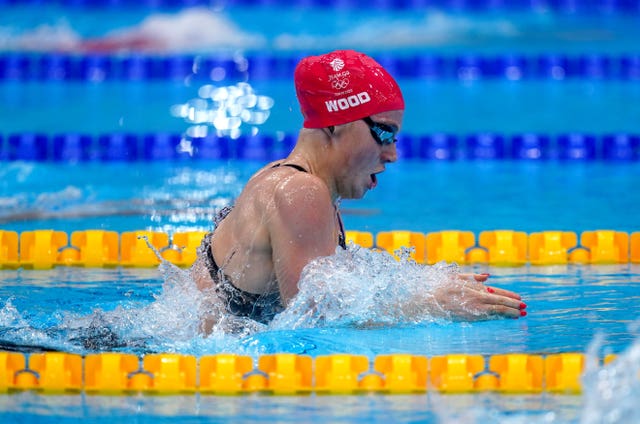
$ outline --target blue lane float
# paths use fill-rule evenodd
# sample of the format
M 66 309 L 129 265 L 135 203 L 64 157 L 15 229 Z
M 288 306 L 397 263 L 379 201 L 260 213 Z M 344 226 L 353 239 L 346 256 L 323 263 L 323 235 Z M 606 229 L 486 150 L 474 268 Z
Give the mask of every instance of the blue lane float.
M 203 137 L 192 137 L 176 133 L 116 133 L 93 135 L 74 133 L 54 134 L 28 133 L 0 134 L 0 161 L 71 162 L 91 162 L 169 161 L 186 160 L 243 160 L 270 161 L 287 156 L 296 143 L 296 134 L 275 134 L 259 133 L 254 135 L 242 134 L 235 138 L 211 133 Z M 615 161 L 640 161 L 640 134 L 619 133 L 598 135 L 581 133 L 549 134 L 526 133 L 509 135 L 494 133 L 480 133 L 461 135 L 443 133 L 423 134 L 410 134 L 404 133 L 399 135 L 397 144 L 398 156 L 402 159 L 429 160 L 506 160 Z
M 557 143 L 559 159 L 564 160 L 593 160 L 597 158 L 596 148 L 596 137 L 590 134 L 574 133 L 569 134 L 562 134 L 557 137 Z
M 397 154 L 400 159 L 412 159 L 416 157 L 416 150 L 417 148 L 415 138 L 412 134 L 402 133 L 398 135 L 396 144 Z
M 190 137 L 182 134 L 161 132 L 144 134 L 118 133 L 93 135 L 74 133 L 49 135 L 37 133 L 0 134 L 0 161 L 64 162 L 68 163 L 94 161 L 111 162 L 147 161 L 232 160 L 252 160 L 264 162 L 284 157 L 294 148 L 297 134 L 275 134 L 259 133 L 255 135 L 242 134 L 236 138 L 211 133 L 203 137 Z M 556 135 L 527 133 L 509 135 L 493 133 L 479 133 L 460 135 L 443 133 L 425 134 L 403 134 L 399 136 L 397 144 L 398 156 L 404 160 L 505 160 L 612 161 L 640 161 L 640 134 L 619 133 L 599 135 L 580 133 L 569 133 Z
M 503 136 L 499 134 L 485 133 L 478 134 L 472 134 L 465 137 L 465 143 L 464 148 L 462 151 L 462 158 L 467 159 L 492 160 L 505 158 L 505 140 Z
M 195 153 L 200 159 L 207 160 L 225 160 L 231 158 L 230 149 L 230 141 L 227 137 L 220 138 L 215 135 L 209 135 L 205 137 L 192 138 L 191 143 Z
M 502 11 L 506 10 L 527 11 L 551 10 L 565 14 L 594 13 L 602 14 L 631 13 L 640 11 L 640 3 L 636 0 L 480 0 L 328 0 L 298 0 L 293 2 L 285 0 L 227 0 L 221 3 L 227 7 L 262 7 L 285 6 L 345 9 L 356 9 L 360 7 L 365 7 L 384 10 L 404 10 L 434 8 L 457 11 Z M 170 9 L 199 6 L 211 6 L 211 0 L 54 0 L 49 3 L 72 8 L 125 8 Z M 0 0 L 0 6 L 17 4 L 38 6 L 42 4 L 42 0 Z
M 419 144 L 418 156 L 420 159 L 431 160 L 452 160 L 456 159 L 458 155 L 457 148 L 457 138 L 454 134 L 440 133 L 422 135 L 418 138 Z
M 143 159 L 147 161 L 166 160 L 176 160 L 189 154 L 185 150 L 180 148 L 180 145 L 182 137 L 178 134 L 172 133 L 160 133 L 156 134 L 148 134 L 142 137 L 143 151 Z
M 510 149 L 511 158 L 522 160 L 543 160 L 550 159 L 552 155 L 550 151 L 551 141 L 549 136 L 543 134 L 525 133 L 514 135 L 511 139 L 511 151 Z
M 210 82 L 291 79 L 296 65 L 305 54 L 293 54 L 285 56 L 264 54 L 249 54 L 245 57 L 183 54 L 164 56 L 157 56 L 138 53 L 112 56 L 99 54 L 77 55 L 55 53 L 35 54 L 16 52 L 0 53 L 0 81 L 83 81 L 89 83 L 99 83 L 105 81 L 135 81 L 162 80 L 183 82 L 186 78 Z M 514 53 L 493 56 L 471 55 L 446 56 L 430 54 L 410 55 L 406 56 L 383 54 L 374 57 L 399 79 L 457 79 L 463 81 L 483 79 L 500 79 L 515 80 L 536 78 L 553 80 L 576 79 L 598 80 L 611 79 L 634 81 L 640 80 L 640 54 L 610 55 L 596 54 L 572 56 L 559 54 L 528 55 Z
M 626 55 L 620 58 L 620 74 L 623 79 L 636 80 L 640 80 L 640 53 L 635 55 Z
M 603 159 L 615 161 L 635 161 L 640 159 L 640 136 L 636 135 L 624 134 L 608 134 L 604 136 L 602 140 L 603 154 Z
M 58 162 L 77 162 L 93 160 L 97 159 L 97 156 L 94 156 L 91 147 L 93 141 L 91 136 L 85 134 L 68 133 L 64 134 L 54 135 L 51 142 L 52 149 L 51 156 L 52 160 Z
M 570 77 L 576 76 L 577 74 L 575 70 L 577 66 L 575 58 L 569 58 L 568 56 L 559 54 L 550 54 L 548 55 L 542 55 L 537 58 L 536 76 L 540 78 L 544 78 L 557 80 L 561 80 Z
M 118 133 L 114 133 L 110 134 L 104 134 L 97 137 L 98 145 L 97 143 L 98 156 L 101 161 L 109 162 L 114 161 L 135 161 L 139 159 L 140 155 L 138 145 L 138 136 L 134 134 Z
M 418 149 L 418 158 L 425 160 L 455 160 L 458 156 L 458 140 L 456 136 L 452 134 L 442 133 L 435 133 L 433 134 L 426 134 L 418 137 L 419 148 Z
M 20 134 L 11 134 L 7 137 L 6 146 L 7 151 L 5 156 L 10 160 L 39 161 L 45 161 L 49 159 L 49 139 L 47 135 L 35 133 L 22 133 Z

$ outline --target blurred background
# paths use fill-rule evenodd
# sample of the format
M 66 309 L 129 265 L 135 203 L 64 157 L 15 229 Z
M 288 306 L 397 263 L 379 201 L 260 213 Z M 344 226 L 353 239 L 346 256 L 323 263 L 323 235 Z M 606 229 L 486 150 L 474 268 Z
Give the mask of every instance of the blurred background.
M 211 129 L 224 131 L 245 123 L 245 131 L 296 132 L 301 122 L 291 81 L 292 70 L 301 56 L 343 48 L 359 49 L 377 58 L 399 79 L 408 99 L 406 133 L 496 131 L 506 132 L 613 131 L 637 131 L 640 120 L 639 84 L 640 74 L 640 2 L 633 0 L 510 0 L 295 0 L 233 0 L 229 1 L 175 0 L 0 0 L 0 116 L 2 133 L 33 131 L 62 132 L 164 131 L 200 135 Z M 245 82 L 238 93 L 263 96 L 261 104 L 243 102 L 232 111 L 215 88 L 234 86 Z M 243 119 L 224 120 L 244 111 Z M 211 109 L 224 110 L 226 114 L 214 114 Z
M 293 70 L 300 57 L 341 48 L 359 49 L 375 57 L 399 80 L 407 103 L 404 126 L 397 147 L 404 164 L 359 206 L 353 205 L 346 219 L 348 227 L 359 229 L 411 228 L 420 231 L 462 228 L 477 230 L 505 227 L 528 231 L 560 228 L 578 231 L 600 227 L 631 231 L 638 227 L 632 212 L 639 202 L 636 185 L 640 151 L 640 0 L 371 0 L 237 0 L 214 2 L 198 0 L 0 0 L 0 224 L 15 231 L 40 227 L 183 230 L 209 228 L 213 210 L 231 203 L 251 173 L 265 162 L 286 156 L 292 147 L 302 122 L 292 81 Z M 492 206 L 478 211 L 477 198 Z

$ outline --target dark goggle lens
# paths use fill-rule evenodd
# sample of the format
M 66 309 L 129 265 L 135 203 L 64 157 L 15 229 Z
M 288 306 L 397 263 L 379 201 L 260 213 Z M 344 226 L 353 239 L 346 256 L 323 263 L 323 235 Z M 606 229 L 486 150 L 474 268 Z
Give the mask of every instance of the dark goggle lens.
M 375 122 L 369 117 L 363 118 L 363 119 L 370 129 L 372 135 L 378 144 L 383 145 L 388 145 L 396 142 L 398 140 L 396 138 L 398 130 L 395 126 L 390 125 L 382 123 Z

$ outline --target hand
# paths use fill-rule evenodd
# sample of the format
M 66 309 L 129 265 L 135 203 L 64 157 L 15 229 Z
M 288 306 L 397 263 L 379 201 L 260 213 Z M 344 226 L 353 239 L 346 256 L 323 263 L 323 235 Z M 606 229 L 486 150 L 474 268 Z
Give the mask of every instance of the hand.
M 484 285 L 490 274 L 458 274 L 451 282 L 436 289 L 433 294 L 438 305 L 442 308 L 443 312 L 453 319 L 475 321 L 496 318 L 518 318 L 527 314 L 525 310 L 526 304 L 522 302 L 519 295 L 510 291 Z

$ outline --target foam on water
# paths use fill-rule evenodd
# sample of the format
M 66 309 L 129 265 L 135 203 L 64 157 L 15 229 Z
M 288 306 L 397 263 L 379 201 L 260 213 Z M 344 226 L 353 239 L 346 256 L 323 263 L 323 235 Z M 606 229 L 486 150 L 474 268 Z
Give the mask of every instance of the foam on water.
M 145 303 L 123 301 L 111 310 L 95 309 L 91 314 L 60 310 L 61 319 L 40 330 L 8 302 L 1 312 L 5 327 L 24 330 L 21 336 L 15 335 L 20 343 L 72 351 L 89 351 L 130 350 L 141 352 L 156 351 L 245 351 L 258 348 L 249 338 L 265 331 L 283 331 L 304 328 L 374 327 L 428 322 L 449 318 L 438 302 L 437 292 L 442 288 L 473 283 L 454 278 L 458 271 L 456 266 L 437 265 L 430 267 L 419 265 L 409 259 L 410 251 L 399 252 L 399 261 L 389 254 L 350 245 L 348 250 L 338 249 L 334 255 L 312 261 L 303 271 L 300 283 L 300 291 L 287 308 L 267 326 L 246 318 L 236 317 L 225 312 L 224 299 L 220 299 L 213 290 L 204 293 L 197 289 L 191 270 L 183 270 L 163 260 L 159 268 L 164 280 L 161 292 L 153 294 L 153 302 Z M 206 335 L 202 331 L 205 318 L 214 322 L 210 334 Z M 460 303 L 464 308 L 464 299 L 454 299 Z M 42 331 L 49 336 L 42 339 Z
M 165 261 L 159 266 L 164 278 L 163 291 L 155 297 L 155 301 L 138 312 L 135 321 L 137 328 L 130 333 L 135 338 L 151 337 L 171 341 L 187 341 L 192 338 L 206 338 L 201 333 L 203 321 L 208 318 L 214 322 L 210 337 L 232 336 L 238 339 L 266 331 L 290 330 L 298 328 L 379 326 L 427 322 L 451 318 L 450 313 L 444 311 L 438 300 L 437 292 L 443 288 L 458 287 L 474 283 L 456 278 L 459 271 L 457 266 L 441 264 L 429 267 L 417 264 L 409 258 L 410 250 L 399 251 L 400 261 L 388 253 L 364 249 L 351 244 L 347 250 L 337 249 L 334 255 L 314 260 L 304 268 L 299 285 L 299 292 L 285 309 L 267 327 L 249 319 L 236 317 L 225 312 L 224 299 L 220 299 L 213 290 L 203 293 L 197 289 L 191 271 L 182 270 Z M 461 298 L 455 300 L 465 309 L 465 300 Z
M 303 270 L 299 284 L 299 292 L 285 311 L 278 315 L 270 326 L 275 329 L 329 326 L 373 326 L 417 323 L 442 318 L 443 312 L 434 295 L 434 290 L 441 286 L 453 283 L 458 270 L 456 266 L 440 264 L 430 267 L 420 265 L 409 259 L 410 251 L 398 252 L 400 260 L 387 253 L 350 245 L 348 250 L 337 249 L 335 255 L 318 259 L 312 262 Z
M 636 341 L 607 365 L 600 365 L 599 360 L 602 356 L 600 350 L 604 344 L 605 336 L 599 335 L 591 344 L 588 350 L 588 358 L 582 380 L 584 407 L 581 416 L 580 424 L 611 423 L 631 423 L 640 422 L 640 409 L 637 404 L 640 398 L 640 337 L 636 337 Z M 631 331 L 638 335 L 640 326 L 640 321 L 636 321 Z

